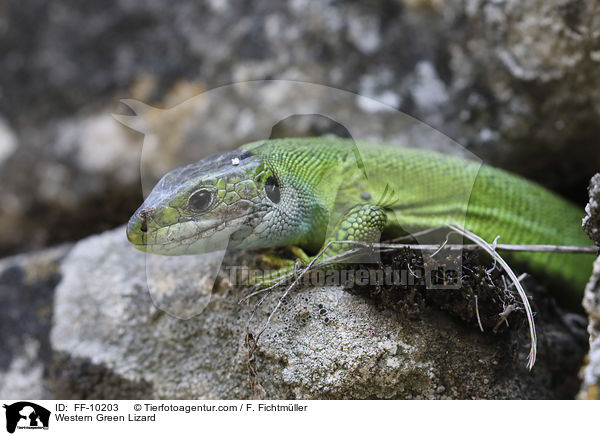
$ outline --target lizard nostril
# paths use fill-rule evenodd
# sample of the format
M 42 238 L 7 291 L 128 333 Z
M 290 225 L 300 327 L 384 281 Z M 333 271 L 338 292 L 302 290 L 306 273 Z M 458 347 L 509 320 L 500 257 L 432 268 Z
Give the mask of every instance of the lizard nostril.
M 154 211 L 154 210 L 155 209 L 148 207 L 139 211 L 138 215 L 141 220 L 139 230 L 143 233 L 147 233 L 148 229 L 148 223 L 149 219 Z

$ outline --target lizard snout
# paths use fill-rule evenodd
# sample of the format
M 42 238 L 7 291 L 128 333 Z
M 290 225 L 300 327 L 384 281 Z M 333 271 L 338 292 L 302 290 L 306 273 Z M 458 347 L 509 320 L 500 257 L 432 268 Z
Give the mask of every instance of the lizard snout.
M 139 209 L 129 220 L 126 231 L 128 240 L 135 245 L 145 245 L 149 226 L 149 223 L 152 219 L 153 214 L 155 210 L 149 207 L 145 207 Z

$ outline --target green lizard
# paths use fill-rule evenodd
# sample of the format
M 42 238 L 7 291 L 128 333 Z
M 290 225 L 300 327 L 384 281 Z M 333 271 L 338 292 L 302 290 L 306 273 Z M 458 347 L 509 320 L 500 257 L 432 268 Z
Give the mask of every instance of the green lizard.
M 512 174 L 477 162 L 430 151 L 381 145 L 330 137 L 277 139 L 246 144 L 237 150 L 215 155 L 172 171 L 163 177 L 128 223 L 127 234 L 129 240 L 138 250 L 165 255 L 198 254 L 225 248 L 239 249 L 286 246 L 294 246 L 314 254 L 329 241 L 344 240 L 378 242 L 382 234 L 392 236 L 435 227 L 453 220 L 491 243 L 498 235 L 505 244 L 589 245 L 589 241 L 581 229 L 581 211 L 575 206 L 534 183 Z M 534 273 L 545 272 L 557 285 L 557 297 L 571 305 L 578 305 L 592 268 L 593 256 L 589 254 L 539 253 L 513 253 L 509 258 L 524 264 Z M 337 254 L 342 248 L 334 244 L 327 250 L 326 255 Z

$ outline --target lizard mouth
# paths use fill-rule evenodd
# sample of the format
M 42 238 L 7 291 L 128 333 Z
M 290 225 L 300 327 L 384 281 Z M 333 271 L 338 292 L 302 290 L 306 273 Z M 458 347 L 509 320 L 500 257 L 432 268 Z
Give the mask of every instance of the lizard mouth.
M 225 221 L 210 220 L 204 221 L 203 226 L 198 222 L 188 221 L 146 231 L 141 228 L 143 226 L 136 217 L 132 217 L 128 224 L 126 232 L 128 240 L 137 249 L 147 253 L 169 255 L 197 254 L 226 249 L 228 244 L 229 236 L 241 226 L 236 225 L 242 219 L 236 218 Z

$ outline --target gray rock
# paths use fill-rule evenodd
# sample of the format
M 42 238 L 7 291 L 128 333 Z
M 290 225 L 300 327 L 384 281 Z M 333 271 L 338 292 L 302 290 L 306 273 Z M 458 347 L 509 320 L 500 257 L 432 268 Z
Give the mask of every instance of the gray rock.
M 232 285 L 232 275 L 221 272 L 213 284 L 202 279 L 203 272 L 212 271 L 222 255 L 184 258 L 179 264 L 170 258 L 151 256 L 135 251 L 126 241 L 123 227 L 86 239 L 75 245 L 61 266 L 63 278 L 57 288 L 51 341 L 55 359 L 48 384 L 58 398 L 250 398 L 254 397 L 278 399 L 345 398 L 554 398 L 568 396 L 564 387 L 574 377 L 560 372 L 570 365 L 574 375 L 582 351 L 572 346 L 579 340 L 562 321 L 551 326 L 541 319 L 539 329 L 541 354 L 532 374 L 525 369 L 525 358 L 519 347 L 509 335 L 483 334 L 439 311 L 425 311 L 419 319 L 411 320 L 387 310 L 382 311 L 372 302 L 350 294 L 338 287 L 322 287 L 298 290 L 287 296 L 255 346 L 255 341 L 281 296 L 281 292 L 273 292 L 258 306 L 259 295 L 240 305 L 245 293 Z M 176 303 L 182 289 L 184 301 L 194 304 L 191 294 L 193 288 L 200 297 L 196 316 L 190 317 L 190 311 L 180 312 L 188 305 Z M 172 314 L 168 314 L 154 305 L 157 301 Z M 540 297 L 539 310 L 548 312 Z M 167 263 L 159 266 L 160 259 L 169 259 Z M 555 321 L 561 317 L 548 313 Z M 543 350 L 552 350 L 553 357 Z
M 589 320 L 588 331 L 590 335 L 590 347 L 587 359 L 587 363 L 582 369 L 581 373 L 582 383 L 578 397 L 580 399 L 600 399 L 600 258 L 595 261 L 593 275 L 585 290 L 583 304 L 589 316 Z
M 587 312 L 589 318 L 588 331 L 590 335 L 590 347 L 587 364 L 582 370 L 582 376 L 583 382 L 578 397 L 584 399 L 600 399 L 600 256 L 595 262 L 592 276 L 585 290 L 583 305 Z M 584 219 L 584 228 L 592 240 L 597 244 L 599 243 L 600 227 L 600 210 L 598 204 L 600 197 L 600 176 L 597 175 L 592 178 L 589 191 L 590 201 L 586 207 L 587 215 Z
M 5 160 L 12 155 L 12 154 L 17 148 L 17 139 L 13 131 L 8 125 L 4 119 L 0 118 L 0 168 L 2 167 Z
M 524 2 L 513 0 L 488 2 L 477 0 L 457 3 L 464 5 L 464 10 L 453 1 L 451 9 L 465 21 L 459 37 L 450 43 L 452 74 L 451 104 L 457 104 L 457 99 L 464 98 L 458 105 L 465 113 L 463 122 L 457 128 L 457 140 L 483 156 L 490 156 L 496 163 L 541 181 L 553 189 L 583 202 L 585 197 L 583 188 L 591 175 L 600 167 L 600 153 L 596 144 L 598 135 L 593 129 L 593 118 L 597 117 L 600 93 L 596 92 L 600 69 L 598 51 L 593 48 L 600 37 L 597 31 L 600 20 L 600 12 L 595 1 L 577 0 L 539 0 Z M 477 125 L 481 134 L 475 136 Z M 590 86 L 595 90 L 586 93 Z
M 59 262 L 69 250 L 69 246 L 65 245 L 33 254 L 17 256 L 0 260 L 0 398 L 24 398 L 37 399 L 50 396 L 45 381 L 45 373 L 52 360 L 52 354 L 49 335 L 53 312 L 54 288 L 60 279 Z
M 583 228 L 590 238 L 596 245 L 600 245 L 600 174 L 596 174 L 590 181 L 589 192 L 590 199 L 586 207 L 586 215 L 583 219 Z

